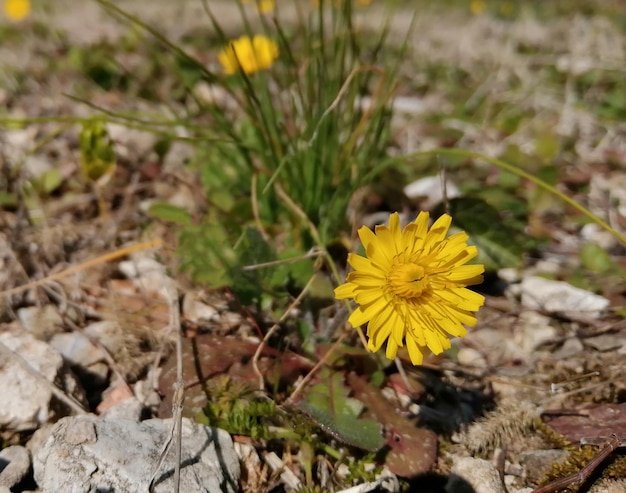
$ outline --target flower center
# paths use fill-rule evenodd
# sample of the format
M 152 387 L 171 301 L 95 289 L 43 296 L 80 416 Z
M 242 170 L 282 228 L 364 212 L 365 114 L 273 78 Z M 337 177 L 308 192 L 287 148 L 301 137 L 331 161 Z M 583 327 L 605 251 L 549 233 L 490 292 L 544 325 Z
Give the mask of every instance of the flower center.
M 419 265 L 411 263 L 396 265 L 388 276 L 388 282 L 392 292 L 397 296 L 405 298 L 416 298 L 420 296 L 426 288 L 428 284 L 428 277 L 425 272 L 424 268 Z

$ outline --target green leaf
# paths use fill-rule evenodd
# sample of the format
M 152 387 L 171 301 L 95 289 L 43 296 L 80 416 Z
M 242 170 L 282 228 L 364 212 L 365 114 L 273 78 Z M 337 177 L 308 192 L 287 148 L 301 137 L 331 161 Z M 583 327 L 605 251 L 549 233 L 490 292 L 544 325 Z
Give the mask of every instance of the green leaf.
M 156 202 L 151 205 L 147 213 L 156 219 L 177 224 L 183 226 L 191 226 L 192 224 L 191 218 L 189 212 L 181 208 L 165 202 Z
M 548 132 L 545 132 L 538 137 L 535 142 L 535 152 L 538 157 L 545 162 L 549 162 L 554 160 L 558 154 L 560 149 L 560 143 L 557 136 Z
M 34 180 L 33 179 L 33 184 L 38 192 L 42 195 L 48 195 L 56 190 L 60 186 L 63 181 L 63 177 L 60 172 L 56 169 L 50 169 Z
M 590 271 L 600 273 L 606 272 L 614 267 L 614 263 L 611 258 L 608 252 L 598 245 L 593 243 L 587 243 L 580 249 L 580 260 L 584 268 Z
M 320 381 L 311 387 L 304 400 L 297 404 L 299 409 L 311 418 L 326 432 L 341 442 L 369 451 L 379 450 L 385 443 L 382 433 L 382 427 L 380 423 L 371 420 L 358 418 L 363 409 L 363 405 L 359 400 L 348 397 L 350 390 L 345 384 L 343 374 L 326 368 L 320 371 L 318 377 Z
M 236 264 L 236 256 L 230 245 L 227 233 L 221 225 L 209 221 L 205 221 L 199 225 L 192 225 L 183 228 L 179 235 L 179 245 L 178 252 L 180 256 L 180 269 L 184 272 L 188 272 L 193 280 L 213 288 L 224 287 L 232 283 L 229 273 L 230 266 Z
M 80 167 L 83 174 L 88 180 L 96 182 L 112 174 L 115 168 L 116 162 L 116 158 L 114 148 L 106 127 L 106 123 L 103 119 L 95 117 L 84 121 L 79 137 L 80 163 Z
M 9 193 L 5 191 L 0 190 L 0 206 L 2 206 L 15 207 L 18 203 L 18 199 L 16 194 Z

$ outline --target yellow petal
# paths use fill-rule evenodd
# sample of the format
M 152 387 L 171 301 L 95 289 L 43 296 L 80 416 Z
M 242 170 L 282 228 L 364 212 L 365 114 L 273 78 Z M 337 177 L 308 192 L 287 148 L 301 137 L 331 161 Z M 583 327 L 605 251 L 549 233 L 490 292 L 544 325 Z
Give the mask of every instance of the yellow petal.
M 382 297 L 377 299 L 373 302 L 367 305 L 360 306 L 362 311 L 368 315 L 368 319 L 373 319 L 377 314 L 383 311 L 388 308 L 389 302 L 384 298 Z
M 365 288 L 363 289 L 356 290 L 354 298 L 356 302 L 360 305 L 368 305 L 381 299 L 384 298 L 383 292 L 379 289 L 373 288 Z
M 348 319 L 348 321 L 353 328 L 360 327 L 366 323 L 370 320 L 368 316 L 359 308 L 356 308 L 351 314 Z
M 376 287 L 382 290 L 385 283 L 385 279 L 380 271 L 365 272 L 361 271 L 352 271 L 347 277 L 347 281 L 360 287 Z
M 386 357 L 391 360 L 395 359 L 397 355 L 398 346 L 397 346 L 393 340 L 394 339 L 390 339 L 387 341 L 386 352 Z
M 409 356 L 413 365 L 421 365 L 423 361 L 424 355 L 424 349 L 417 345 L 414 339 L 409 337 L 406 341 L 407 351 L 408 349 Z
M 471 281 L 479 278 L 484 271 L 484 265 L 465 265 L 463 266 L 459 266 L 445 273 L 445 277 L 448 281 L 459 282 L 464 282 L 464 284 L 469 285 L 474 283 L 464 281 Z
M 352 267 L 355 271 L 375 272 L 376 273 L 380 271 L 372 264 L 370 260 L 357 254 L 349 253 L 348 256 L 348 262 Z
M 334 289 L 334 294 L 336 299 L 340 300 L 345 299 L 350 299 L 354 298 L 355 287 L 357 286 L 349 282 L 339 286 Z

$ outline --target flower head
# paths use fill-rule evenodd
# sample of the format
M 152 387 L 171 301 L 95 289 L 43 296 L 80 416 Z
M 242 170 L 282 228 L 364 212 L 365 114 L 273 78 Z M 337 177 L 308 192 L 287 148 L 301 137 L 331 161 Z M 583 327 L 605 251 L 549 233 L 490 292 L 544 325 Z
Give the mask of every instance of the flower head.
M 4 14 L 10 19 L 14 21 L 20 21 L 27 17 L 31 10 L 31 5 L 30 0 L 4 0 L 3 7 Z
M 218 58 L 223 67 L 226 74 L 233 74 L 241 69 L 247 74 L 251 74 L 255 72 L 269 68 L 278 56 L 279 52 L 277 44 L 270 39 L 262 35 L 255 35 L 252 39 L 248 36 L 243 36 L 233 41 L 219 53 Z
M 271 12 L 276 8 L 275 0 L 254 0 L 260 13 L 262 14 Z M 246 4 L 252 3 L 253 0 L 244 0 L 243 3 Z
M 386 340 L 386 358 L 395 359 L 398 348 L 406 344 L 412 364 L 420 365 L 424 355 L 430 352 L 437 354 L 451 347 L 450 338 L 466 335 L 465 325 L 473 326 L 477 321 L 474 314 L 484 302 L 484 297 L 465 287 L 482 282 L 483 265 L 464 265 L 478 254 L 477 247 L 467 245 L 468 235 L 462 232 L 446 238 L 452 217 L 444 213 L 429 229 L 429 214 L 422 211 L 414 221 L 401 230 L 398 212 L 390 215 L 389 226 L 376 226 L 375 233 L 365 226 L 357 231 L 365 249 L 366 257 L 350 254 L 347 261 L 355 270 L 348 274 L 346 283 L 335 288 L 336 299 L 354 299 L 358 305 L 349 318 L 350 325 L 357 327 L 367 323 L 368 349 L 377 352 Z

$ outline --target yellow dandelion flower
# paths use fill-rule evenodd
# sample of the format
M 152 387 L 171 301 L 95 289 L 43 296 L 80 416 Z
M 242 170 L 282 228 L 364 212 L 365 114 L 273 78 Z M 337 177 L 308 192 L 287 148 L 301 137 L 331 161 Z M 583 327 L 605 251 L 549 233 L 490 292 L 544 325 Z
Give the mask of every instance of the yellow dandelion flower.
M 279 54 L 278 45 L 270 39 L 262 35 L 255 35 L 252 39 L 248 36 L 243 36 L 233 41 L 218 54 L 218 58 L 223 67 L 226 74 L 233 74 L 241 69 L 247 74 L 251 74 L 255 72 L 269 68 L 272 64 Z
M 452 219 L 445 213 L 428 229 L 429 214 L 422 211 L 414 221 L 401 230 L 398 212 L 390 215 L 389 226 L 376 226 L 375 232 L 364 226 L 357 232 L 365 249 L 366 257 L 350 253 L 348 261 L 355 271 L 348 274 L 346 282 L 335 289 L 336 299 L 354 299 L 358 305 L 348 320 L 354 328 L 367 323 L 368 350 L 377 352 L 387 340 L 386 355 L 390 360 L 395 358 L 399 347 L 406 345 L 412 364 L 420 365 L 424 355 L 431 353 L 438 354 L 451 347 L 450 338 L 466 335 L 465 325 L 474 326 L 477 320 L 474 314 L 484 302 L 484 297 L 465 287 L 482 282 L 483 265 L 464 265 L 478 254 L 477 247 L 467 245 L 468 235 L 462 232 L 446 238 Z
M 260 13 L 268 13 L 274 10 L 276 5 L 275 0 L 254 0 L 254 4 L 255 2 Z M 243 4 L 249 4 L 253 2 L 253 0 L 244 0 Z
M 14 21 L 20 21 L 27 17 L 31 10 L 31 5 L 30 0 L 5 0 L 3 5 L 3 9 L 5 16 Z
M 483 0 L 472 0 L 470 3 L 469 8 L 473 15 L 478 15 L 482 13 L 486 10 L 487 6 L 485 1 Z

